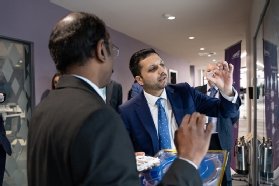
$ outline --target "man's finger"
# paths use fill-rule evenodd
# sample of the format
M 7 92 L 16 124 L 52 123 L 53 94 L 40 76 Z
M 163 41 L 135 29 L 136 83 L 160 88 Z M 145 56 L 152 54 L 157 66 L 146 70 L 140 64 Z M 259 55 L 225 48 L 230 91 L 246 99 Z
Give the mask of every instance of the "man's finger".
M 233 64 L 229 64 L 229 71 L 232 72 L 234 71 L 234 65 Z
M 211 123 L 209 123 L 206 127 L 205 131 L 205 135 L 206 139 L 208 139 L 209 140 L 211 136 L 213 128 L 213 124 Z
M 192 117 L 188 114 L 184 116 L 182 122 L 180 126 L 183 127 L 184 125 L 188 125 L 190 120 L 190 117 Z
M 225 71 L 229 71 L 229 66 L 227 62 L 225 60 L 223 64 L 223 68 Z
M 200 114 L 200 115 L 197 119 L 197 127 L 201 130 L 199 131 L 204 131 L 204 126 L 206 122 L 206 116 L 204 114 Z
M 197 128 L 197 123 L 199 116 L 200 118 L 200 113 L 196 112 L 194 112 L 191 117 L 189 123 L 189 125 L 193 128 Z

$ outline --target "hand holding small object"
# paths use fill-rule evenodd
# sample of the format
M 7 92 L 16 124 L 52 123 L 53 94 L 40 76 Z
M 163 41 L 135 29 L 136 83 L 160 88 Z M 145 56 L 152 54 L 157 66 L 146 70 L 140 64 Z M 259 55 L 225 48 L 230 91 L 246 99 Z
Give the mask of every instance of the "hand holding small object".
M 208 80 L 216 86 L 218 87 L 218 89 L 228 96 L 232 96 L 234 95 L 232 87 L 233 81 L 233 75 L 234 67 L 232 64 L 228 64 L 226 61 L 222 61 L 215 64 L 210 64 L 207 66 L 206 77 Z

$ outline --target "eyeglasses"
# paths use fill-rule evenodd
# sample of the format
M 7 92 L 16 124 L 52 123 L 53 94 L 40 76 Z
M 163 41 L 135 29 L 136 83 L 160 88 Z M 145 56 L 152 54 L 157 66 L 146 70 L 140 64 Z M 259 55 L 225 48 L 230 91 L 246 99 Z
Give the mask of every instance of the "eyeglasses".
M 114 58 L 118 56 L 119 56 L 119 49 L 115 44 L 111 43 L 111 56 Z M 104 42 L 109 49 L 110 47 L 110 43 L 107 41 Z
M 116 45 L 112 44 L 112 56 L 115 57 L 119 56 L 119 49 Z

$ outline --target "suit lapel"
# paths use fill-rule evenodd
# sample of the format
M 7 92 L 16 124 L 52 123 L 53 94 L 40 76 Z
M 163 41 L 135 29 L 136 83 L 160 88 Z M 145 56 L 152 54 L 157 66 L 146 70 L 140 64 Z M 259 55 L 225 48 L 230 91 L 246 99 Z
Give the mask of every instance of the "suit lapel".
M 152 142 L 154 153 L 158 151 L 159 151 L 159 146 L 158 137 L 154 122 L 146 99 L 144 96 L 143 90 L 139 96 L 136 107 L 136 111 L 138 116 L 138 119 L 139 117 L 142 125 L 143 125 L 147 132 L 150 136 L 152 140 Z
M 172 108 L 172 110 L 174 114 L 176 121 L 177 125 L 180 126 L 182 119 L 184 115 L 183 106 L 183 104 L 187 104 L 188 103 L 183 103 L 182 99 L 181 101 L 181 96 L 176 92 L 175 92 L 173 88 L 169 86 L 167 86 L 166 89 L 167 96 Z

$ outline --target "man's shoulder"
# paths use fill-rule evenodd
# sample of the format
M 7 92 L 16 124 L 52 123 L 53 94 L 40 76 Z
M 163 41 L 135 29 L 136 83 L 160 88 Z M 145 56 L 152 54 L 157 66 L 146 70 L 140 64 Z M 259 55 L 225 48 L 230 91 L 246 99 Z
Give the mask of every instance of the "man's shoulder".
M 137 95 L 131 99 L 127 101 L 121 105 L 120 106 L 119 108 L 121 112 L 122 111 L 127 109 L 130 110 L 128 109 L 133 109 L 138 105 L 142 103 L 144 97 L 141 95 L 144 93 L 141 93 Z
M 177 88 L 181 88 L 192 87 L 186 82 L 181 82 L 183 83 L 172 84 L 168 84 L 167 87 Z
M 203 85 L 199 86 L 196 86 L 195 89 L 199 89 L 205 87 L 207 85 Z
M 132 85 L 132 89 L 142 89 L 142 86 L 141 85 L 137 83 L 133 83 Z
M 170 91 L 178 91 L 187 90 L 192 87 L 186 82 L 183 83 L 173 84 L 169 84 L 166 86 L 166 90 L 167 92 Z
M 207 85 L 205 85 L 207 84 L 195 87 L 195 89 L 203 93 L 206 93 L 207 91 Z

